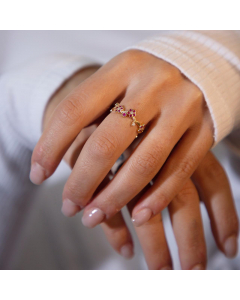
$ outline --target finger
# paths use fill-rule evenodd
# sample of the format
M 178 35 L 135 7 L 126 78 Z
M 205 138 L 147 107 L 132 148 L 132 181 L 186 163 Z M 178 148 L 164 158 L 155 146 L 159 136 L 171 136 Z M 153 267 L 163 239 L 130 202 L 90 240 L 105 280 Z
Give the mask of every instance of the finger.
M 213 154 L 209 151 L 194 173 L 192 177 L 196 186 L 197 186 L 200 197 L 204 202 L 210 218 L 213 235 L 220 250 L 224 252 L 227 257 L 232 258 L 237 254 L 238 248 L 238 233 L 239 227 L 237 213 L 235 207 L 230 185 L 226 174 L 224 170 Z
M 182 117 L 176 118 L 176 117 L 163 114 L 159 120 L 159 125 L 156 121 L 152 123 L 145 136 L 121 169 L 108 186 L 98 194 L 88 206 L 83 215 L 83 222 L 86 227 L 95 226 L 105 218 L 109 218 L 111 217 L 139 193 L 151 180 L 157 173 L 167 158 L 172 149 L 189 125 L 186 121 L 182 127 Z M 99 216 L 90 224 L 88 215 L 98 207 L 99 212 Z M 175 130 L 175 126 L 180 128 L 180 130 Z M 172 124 L 175 124 L 173 129 Z
M 187 269 L 202 270 L 206 268 L 206 248 L 203 229 L 199 204 L 199 199 L 197 191 L 193 183 L 189 179 L 182 189 L 177 195 L 171 202 L 168 207 L 170 216 L 172 223 L 173 229 L 178 247 L 180 260 L 182 269 Z
M 165 235 L 163 224 L 161 213 L 160 213 L 144 224 L 139 227 L 135 227 L 136 232 L 144 254 L 149 270 L 172 270 L 172 262 L 167 242 Z
M 108 241 L 114 250 L 127 259 L 128 259 L 132 258 L 134 254 L 132 237 L 128 229 L 121 212 L 118 212 L 117 214 L 110 219 L 105 221 L 106 222 L 101 223 L 101 226 L 103 230 Z
M 134 255 L 133 248 L 133 243 L 131 235 L 128 229 L 124 220 L 121 211 L 112 218 L 101 224 L 103 230 L 105 234 L 107 239 L 114 250 L 116 250 L 119 254 L 128 259 Z M 64 159 L 69 166 L 73 168 L 75 164 L 80 152 L 87 140 L 97 127 L 93 125 L 89 127 L 81 131 L 81 132 L 72 144 L 65 155 Z M 64 201 L 63 203 L 62 210 L 63 214 L 68 217 L 73 216 L 80 211 L 80 207 L 72 202 L 70 201 Z M 107 175 L 99 187 L 99 191 L 102 188 L 110 181 Z
M 95 124 L 86 128 L 80 132 L 77 137 L 69 148 L 64 157 L 65 162 L 69 165 L 71 169 L 73 168 L 75 164 L 81 150 L 89 137 L 94 131 L 96 128 Z M 68 201 L 63 201 L 62 209 L 62 213 L 67 217 L 71 217 L 75 215 L 81 210 L 79 206 L 75 204 L 71 201 L 67 200 Z
M 147 264 L 149 269 L 154 270 L 172 270 L 172 262 L 170 253 L 164 231 L 164 228 L 161 214 L 158 214 L 147 223 L 139 227 L 135 227 L 135 230 L 142 248 L 144 255 Z M 127 206 L 130 214 L 131 215 L 134 207 L 141 195 L 152 185 L 148 184 L 134 199 L 129 202 Z
M 105 119 L 98 127 L 88 140 L 82 150 L 74 168 L 64 188 L 63 195 L 63 199 L 69 199 L 73 202 L 83 207 L 89 202 L 93 194 L 98 186 L 120 156 L 129 146 L 135 138 L 136 134 L 136 126 L 131 126 L 132 119 L 128 117 L 124 118 L 120 113 L 112 112 Z M 120 103 L 129 109 L 137 106 L 140 120 L 145 108 L 144 104 L 138 105 L 137 101 L 139 101 L 140 95 L 135 95 L 135 102 L 132 97 L 129 95 Z M 156 112 L 154 108 L 151 108 L 145 115 L 144 122 L 147 124 Z M 141 100 L 140 103 L 144 103 Z
M 203 125 L 188 130 L 174 149 L 163 167 L 157 176 L 154 185 L 143 195 L 134 209 L 133 214 L 133 218 L 137 226 L 140 225 L 149 220 L 152 216 L 157 214 L 165 208 L 178 193 L 195 170 L 211 146 L 212 144 L 212 134 L 210 129 L 206 130 L 205 125 Z
M 65 153 L 76 137 L 82 129 L 90 124 L 95 120 L 100 117 L 118 96 L 123 93 L 126 86 L 127 76 L 122 76 L 120 81 L 119 79 L 122 71 L 120 67 L 118 69 L 112 68 L 111 70 L 111 64 L 108 64 L 99 69 L 97 72 L 83 82 L 68 96 L 58 105 L 51 117 L 42 135 L 33 152 L 31 164 L 32 162 L 30 177 L 33 183 L 40 184 L 53 173 L 63 157 Z

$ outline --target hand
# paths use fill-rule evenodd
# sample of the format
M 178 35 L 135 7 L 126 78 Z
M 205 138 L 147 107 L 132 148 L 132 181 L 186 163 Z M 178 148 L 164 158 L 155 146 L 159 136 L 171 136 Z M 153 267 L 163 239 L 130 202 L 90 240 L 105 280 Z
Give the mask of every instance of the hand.
M 82 129 L 105 118 L 84 145 L 71 174 L 65 186 L 63 193 L 63 201 L 72 202 L 82 208 L 87 205 L 83 217 L 83 224 L 92 228 L 104 220 L 108 220 L 140 192 L 153 178 L 155 182 L 141 197 L 133 210 L 133 218 L 138 226 L 143 224 L 154 216 L 159 214 L 173 200 L 183 187 L 213 144 L 213 130 L 212 122 L 201 91 L 191 82 L 180 73 L 178 69 L 164 61 L 149 54 L 138 50 L 131 50 L 120 54 L 79 85 L 65 100 L 60 103 L 54 112 L 33 152 L 32 161 L 31 177 L 32 181 L 39 184 L 53 173 L 69 147 Z M 133 108 L 137 110 L 137 119 L 147 125 L 143 139 L 113 180 L 99 193 L 93 199 L 93 195 L 99 185 L 108 173 L 115 161 L 135 139 L 136 129 L 130 126 L 131 120 L 115 113 L 106 115 L 117 99 L 128 109 Z
M 238 234 L 238 220 L 230 187 L 227 177 L 223 169 L 213 154 L 209 151 L 192 176 L 192 180 L 188 180 L 182 189 L 169 205 L 168 209 L 179 251 L 180 260 L 182 269 L 190 269 L 199 270 L 206 268 L 207 255 L 199 204 L 199 196 L 204 203 L 208 212 L 211 223 L 214 236 L 219 249 L 229 258 L 233 257 L 237 254 L 238 244 L 237 240 Z M 171 257 L 164 231 L 161 213 L 150 220 L 141 226 L 135 227 L 136 232 L 144 253 L 145 258 L 149 269 L 158 269 L 165 270 L 173 268 Z M 101 225 L 109 242 L 116 251 L 127 258 L 132 257 L 134 248 L 132 238 L 121 212 L 119 212 L 109 220 L 104 221 Z M 73 168 L 82 149 L 87 140 L 96 128 L 96 125 L 83 129 L 77 138 L 68 150 L 64 158 L 71 168 Z M 128 203 L 128 208 L 131 216 L 134 207 L 141 195 L 151 185 L 148 185 L 144 190 Z M 102 190 L 110 181 L 107 175 L 98 188 L 96 194 Z M 74 205 L 71 210 L 67 210 L 69 217 L 81 210 Z M 127 151 L 133 152 L 134 145 L 131 145 Z
M 214 235 L 219 248 L 229 257 L 233 257 L 237 251 L 238 220 L 234 206 L 230 188 L 225 172 L 220 165 L 211 152 L 208 152 L 194 173 L 192 177 L 198 189 L 198 193 L 190 179 L 168 207 L 178 245 L 181 263 L 183 269 L 204 269 L 206 265 L 206 249 L 199 207 L 199 193 L 207 208 L 210 218 Z M 140 227 L 135 227 L 138 237 L 143 249 L 147 263 L 150 269 L 172 269 L 172 262 L 164 231 L 161 215 L 160 213 Z M 101 224 L 108 240 L 114 249 L 126 258 L 130 258 L 133 254 L 133 240 L 120 211 L 115 216 Z M 64 84 L 52 98 L 47 107 L 44 120 L 44 127 L 45 127 L 57 105 L 62 101 L 73 88 L 97 70 L 97 68 L 89 68 L 81 71 Z M 93 125 L 82 130 L 65 154 L 64 159 L 72 169 L 73 168 L 84 145 L 90 136 L 95 130 L 97 126 Z M 77 205 L 70 204 L 65 212 L 69 217 L 81 210 Z M 141 196 L 150 186 L 149 184 L 146 188 L 127 205 L 131 214 L 135 204 Z M 107 175 L 96 191 L 95 194 L 102 190 L 110 181 Z M 130 153 L 134 151 L 142 136 L 127 149 Z
M 209 151 L 195 171 L 192 177 L 192 180 L 188 180 L 182 189 L 169 205 L 168 210 L 177 244 L 182 269 L 189 269 L 200 270 L 206 268 L 207 260 L 206 247 L 200 210 L 200 198 L 203 202 L 207 210 L 210 220 L 213 234 L 218 247 L 228 258 L 232 258 L 237 254 L 238 248 L 238 219 L 228 179 L 224 170 L 213 154 Z M 173 269 L 170 252 L 164 232 L 164 228 L 161 215 L 160 213 L 141 226 L 135 228 L 137 234 L 145 256 L 149 269 Z M 117 215 L 101 224 L 107 236 L 109 241 L 118 252 L 121 247 L 129 242 L 129 234 L 126 225 L 119 212 Z M 129 209 L 131 213 L 135 203 L 141 195 L 140 194 L 128 204 Z

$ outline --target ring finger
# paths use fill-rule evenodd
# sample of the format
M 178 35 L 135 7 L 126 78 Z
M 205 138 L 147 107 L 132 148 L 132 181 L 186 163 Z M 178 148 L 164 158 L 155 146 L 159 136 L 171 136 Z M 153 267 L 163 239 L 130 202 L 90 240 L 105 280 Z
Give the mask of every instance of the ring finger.
M 198 193 L 194 185 L 190 179 L 189 179 L 182 189 L 178 194 L 171 202 L 168 207 L 170 216 L 172 223 L 174 233 L 178 247 L 180 260 L 182 269 L 186 269 L 201 270 L 206 268 L 206 248 L 204 236 L 200 210 Z

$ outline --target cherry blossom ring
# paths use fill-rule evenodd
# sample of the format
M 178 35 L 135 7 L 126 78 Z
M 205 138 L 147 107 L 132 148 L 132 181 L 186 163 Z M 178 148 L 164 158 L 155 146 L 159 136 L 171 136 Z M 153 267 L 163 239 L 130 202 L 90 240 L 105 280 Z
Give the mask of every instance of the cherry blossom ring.
M 110 112 L 114 112 L 121 113 L 123 117 L 128 117 L 132 119 L 131 127 L 132 126 L 136 126 L 137 124 L 137 132 L 136 139 L 138 136 L 138 134 L 143 132 L 145 128 L 146 125 L 144 124 L 139 124 L 141 123 L 136 120 L 136 110 L 132 109 L 126 110 L 124 106 L 119 104 L 120 103 L 116 103 L 114 107 L 110 110 Z

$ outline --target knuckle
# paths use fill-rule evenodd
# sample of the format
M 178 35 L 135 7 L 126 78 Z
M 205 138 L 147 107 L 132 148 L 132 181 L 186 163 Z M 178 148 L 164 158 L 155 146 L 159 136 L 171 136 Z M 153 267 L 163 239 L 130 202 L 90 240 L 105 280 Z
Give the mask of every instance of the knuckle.
M 180 162 L 177 168 L 176 175 L 179 179 L 185 179 L 191 176 L 192 172 L 194 171 L 195 161 L 192 159 L 184 159 L 184 160 Z
M 158 166 L 158 163 L 161 151 L 159 148 L 160 147 L 153 147 L 152 146 L 151 151 L 146 152 L 143 154 L 136 155 L 136 156 L 133 160 L 130 167 L 133 172 L 141 176 L 149 176 L 153 174 L 156 170 Z
M 133 64 L 139 65 L 139 62 L 142 62 L 143 65 L 144 61 L 145 60 L 149 60 L 149 54 L 143 51 L 136 49 L 130 49 L 124 52 L 123 53 L 124 61 L 128 64 L 134 65 Z
M 169 64 L 165 66 L 162 73 L 161 71 L 161 79 L 162 85 L 167 85 L 171 84 L 171 85 L 181 80 L 182 81 L 183 79 L 180 71 L 175 67 Z
M 93 156 L 98 157 L 109 159 L 111 159 L 115 153 L 118 147 L 118 141 L 116 137 L 108 133 L 101 133 L 97 135 L 96 136 L 91 144 L 90 143 L 89 150 Z
M 191 186 L 184 186 L 184 188 L 182 188 L 175 198 L 175 201 L 183 205 L 187 202 L 188 202 L 189 199 L 193 199 L 192 198 L 197 196 L 195 188 Z
M 152 174 L 154 168 L 155 168 L 157 161 L 157 159 L 153 154 L 149 153 L 145 153 L 144 155 L 140 155 L 136 157 L 134 162 L 132 163 L 131 168 L 133 172 L 139 174 L 137 175 L 146 176 Z
M 82 117 L 84 115 L 83 110 L 83 106 L 82 102 L 83 98 L 84 97 L 79 94 L 77 96 L 76 94 L 72 94 L 70 97 L 65 100 L 62 107 L 60 111 L 59 118 L 64 125 L 70 126 L 78 122 Z

